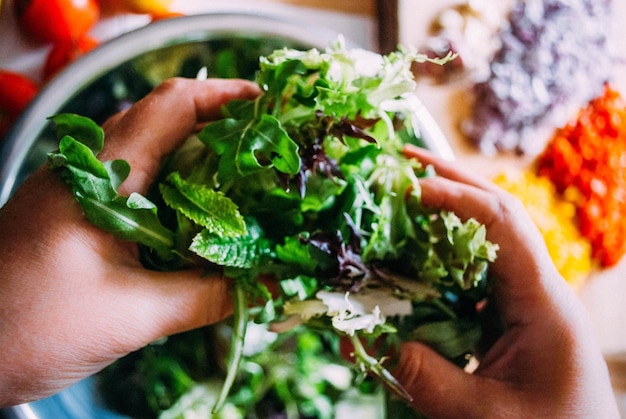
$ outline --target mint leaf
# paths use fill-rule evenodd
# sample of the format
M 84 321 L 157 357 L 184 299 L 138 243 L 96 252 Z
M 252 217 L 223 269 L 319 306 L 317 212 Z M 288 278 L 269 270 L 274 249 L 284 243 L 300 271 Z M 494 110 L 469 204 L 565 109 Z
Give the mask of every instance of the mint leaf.
M 233 201 L 222 193 L 206 186 L 188 182 L 181 178 L 178 172 L 172 172 L 160 186 L 162 196 L 167 205 L 183 214 L 199 225 L 205 228 L 210 232 L 221 237 L 234 237 L 244 235 L 246 231 L 245 222 Z
M 193 252 L 213 263 L 226 267 L 245 268 L 250 268 L 256 265 L 260 259 L 262 255 L 266 253 L 266 244 L 261 240 L 249 235 L 236 237 L 222 237 L 211 232 L 205 229 L 196 235 L 193 240 L 189 249 Z

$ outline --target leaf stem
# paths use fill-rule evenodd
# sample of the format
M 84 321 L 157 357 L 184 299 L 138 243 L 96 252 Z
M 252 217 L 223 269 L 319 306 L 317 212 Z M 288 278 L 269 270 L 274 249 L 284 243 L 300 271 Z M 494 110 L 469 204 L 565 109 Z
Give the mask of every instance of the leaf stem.
M 412 397 L 407 391 L 388 370 L 381 365 L 385 358 L 378 360 L 367 353 L 360 340 L 356 334 L 350 336 L 354 349 L 354 355 L 361 368 L 371 372 L 381 379 L 395 394 L 410 402 L 414 399 Z
M 235 380 L 243 354 L 244 344 L 248 320 L 247 297 L 243 285 L 236 281 L 234 285 L 234 314 L 233 318 L 234 322 L 230 351 L 228 357 L 228 368 L 226 377 L 222 386 L 221 392 L 211 413 L 215 414 L 222 408 L 224 403 Z

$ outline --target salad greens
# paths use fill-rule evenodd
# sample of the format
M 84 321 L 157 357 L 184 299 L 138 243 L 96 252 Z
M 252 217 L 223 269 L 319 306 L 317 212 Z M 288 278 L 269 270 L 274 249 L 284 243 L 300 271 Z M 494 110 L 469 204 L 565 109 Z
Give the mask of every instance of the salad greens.
M 461 221 L 455 214 L 421 206 L 419 177 L 434 176 L 433 170 L 403 156 L 403 144 L 420 142 L 415 116 L 416 101 L 411 63 L 429 58 L 404 48 L 385 56 L 362 50 L 348 50 L 339 42 L 324 51 L 281 49 L 261 58 L 257 81 L 263 92 L 256 100 L 235 100 L 223 107 L 223 119 L 212 123 L 166 160 L 153 192 L 146 195 L 119 196 L 116 189 L 131 171 L 126 161 L 101 162 L 96 158 L 104 143 L 103 130 L 87 118 L 65 114 L 52 117 L 58 128 L 59 149 L 49 154 L 50 167 L 60 170 L 90 222 L 122 238 L 140 243 L 144 265 L 152 269 L 173 270 L 199 264 L 232 279 L 235 312 L 229 368 L 215 411 L 226 402 L 230 387 L 237 379 L 249 319 L 279 332 L 299 326 L 309 331 L 328 331 L 352 339 L 357 370 L 364 374 L 372 373 L 400 396 L 411 398 L 384 366 L 384 353 L 375 354 L 366 342 L 378 338 L 387 342 L 384 348 L 403 340 L 422 340 L 453 361 L 464 365 L 481 335 L 477 304 L 487 296 L 487 265 L 496 258 L 497 245 L 487 241 L 485 227 L 474 220 Z M 268 281 L 276 283 L 278 292 L 269 292 Z M 451 57 L 433 61 L 444 63 Z

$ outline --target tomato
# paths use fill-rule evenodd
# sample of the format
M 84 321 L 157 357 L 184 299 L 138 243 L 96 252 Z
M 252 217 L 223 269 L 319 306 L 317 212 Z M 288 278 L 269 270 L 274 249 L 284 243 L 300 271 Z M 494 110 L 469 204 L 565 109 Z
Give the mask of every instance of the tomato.
M 65 42 L 82 38 L 86 35 L 99 19 L 100 15 L 100 9 L 97 0 L 15 0 L 14 5 L 20 28 L 30 36 L 39 41 L 48 43 Z
M 43 70 L 43 77 L 45 81 L 49 79 L 69 64 L 79 57 L 96 47 L 99 43 L 97 40 L 88 36 L 86 36 L 76 40 L 60 42 L 57 42 L 49 52 Z
M 37 84 L 29 78 L 16 72 L 5 70 L 0 70 L 0 138 L 4 137 L 12 125 L 26 107 L 38 92 L 39 88 Z

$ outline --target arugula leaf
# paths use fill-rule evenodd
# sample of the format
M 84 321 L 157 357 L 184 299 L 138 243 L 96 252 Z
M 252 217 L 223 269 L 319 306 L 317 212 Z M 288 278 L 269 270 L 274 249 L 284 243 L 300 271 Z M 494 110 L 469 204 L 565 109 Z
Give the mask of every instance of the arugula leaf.
M 250 175 L 260 170 L 275 167 L 278 171 L 290 175 L 296 174 L 300 169 L 300 159 L 297 146 L 282 127 L 279 121 L 270 115 L 262 115 L 259 119 L 249 120 L 222 119 L 207 125 L 199 135 L 199 138 L 215 151 L 220 157 L 218 178 L 222 181 L 234 177 L 242 177 Z
M 99 200 L 92 197 L 82 195 L 80 192 L 76 192 L 76 199 L 80 203 L 87 218 L 90 222 L 122 239 L 137 242 L 155 250 L 163 259 L 168 260 L 172 258 L 171 251 L 174 241 L 174 233 L 163 226 L 157 216 L 157 208 L 143 197 L 135 193 L 128 198 L 120 196 L 105 202 Z
M 96 155 L 102 150 L 104 143 L 104 132 L 101 127 L 97 125 L 94 121 L 89 118 L 74 114 L 65 113 L 54 115 L 49 118 L 55 125 L 56 129 L 57 141 L 62 138 L 68 136 L 78 139 Z
M 103 162 L 103 164 L 108 173 L 112 188 L 117 190 L 121 184 L 128 176 L 130 172 L 130 166 L 125 160 L 121 160 L 116 160 Z
M 120 196 L 117 192 L 117 188 L 127 177 L 130 171 L 130 165 L 121 159 L 102 163 L 95 155 L 102 147 L 101 129 L 85 118 L 71 115 L 63 115 L 51 118 L 61 123 L 57 135 L 61 137 L 58 150 L 48 155 L 51 168 L 62 171 L 62 176 L 72 187 L 75 198 L 81 205 L 87 219 L 95 225 L 114 234 L 121 239 L 138 242 L 154 250 L 164 260 L 170 260 L 172 256 L 171 251 L 174 241 L 174 233 L 162 225 L 157 215 L 157 206 L 139 194 L 133 194 L 129 197 Z M 73 133 L 87 136 L 79 141 L 64 133 Z M 84 141 L 91 145 L 86 145 Z
M 102 201 L 109 201 L 113 199 L 117 196 L 117 192 L 109 174 L 109 170 L 117 169 L 114 183 L 118 183 L 120 176 L 125 177 L 124 172 L 128 173 L 129 167 L 126 162 L 120 162 L 106 166 L 101 162 L 97 158 L 91 149 L 82 143 L 69 136 L 65 136 L 61 138 L 58 152 L 49 153 L 49 157 L 52 166 L 57 168 L 61 167 L 65 169 L 66 176 L 71 177 L 70 183 L 72 183 L 76 193 Z

